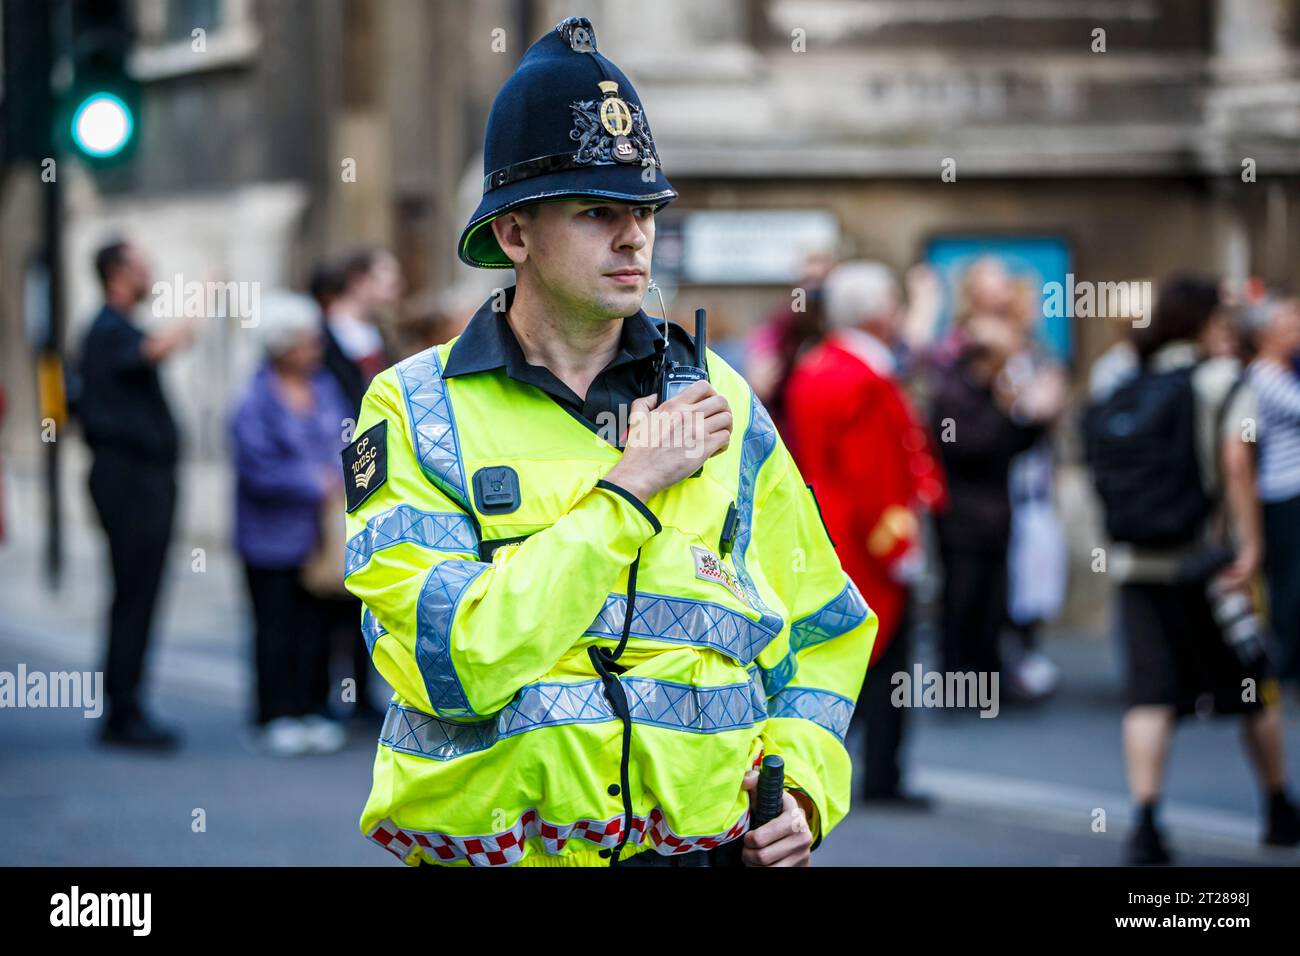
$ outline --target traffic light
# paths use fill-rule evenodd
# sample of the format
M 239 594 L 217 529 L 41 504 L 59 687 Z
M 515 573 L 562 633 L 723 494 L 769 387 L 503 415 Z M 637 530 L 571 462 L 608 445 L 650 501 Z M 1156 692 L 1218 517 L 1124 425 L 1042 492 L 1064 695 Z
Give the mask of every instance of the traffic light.
M 139 86 L 127 73 L 127 59 L 133 40 L 129 4 L 126 0 L 74 0 L 72 6 L 70 46 L 72 82 L 62 99 L 60 128 L 69 148 L 92 166 L 110 165 L 128 159 L 138 138 Z
M 51 17 L 47 6 L 26 0 L 0 0 L 0 13 L 3 17 L 3 99 L 4 137 L 0 167 L 25 161 L 36 166 L 53 152 L 52 144 L 54 107 L 50 79 L 52 68 Z

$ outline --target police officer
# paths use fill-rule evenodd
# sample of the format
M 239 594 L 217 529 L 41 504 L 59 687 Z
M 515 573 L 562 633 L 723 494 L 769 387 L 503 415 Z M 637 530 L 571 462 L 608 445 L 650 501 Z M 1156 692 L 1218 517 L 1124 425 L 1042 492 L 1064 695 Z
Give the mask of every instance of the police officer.
M 365 602 L 361 627 L 376 667 L 395 689 L 379 743 L 362 832 L 410 865 L 808 865 L 811 851 L 848 810 L 852 765 L 842 745 L 878 622 L 842 569 L 805 485 L 765 411 L 739 374 L 708 352 L 708 377 L 661 403 L 658 389 L 664 361 L 691 362 L 693 339 L 678 327 L 654 321 L 640 309 L 650 271 L 655 212 L 677 196 L 663 173 L 643 107 L 627 77 L 599 52 L 588 20 L 569 17 L 530 48 L 494 102 L 486 134 L 484 196 L 460 239 L 460 257 L 473 267 L 515 269 L 517 284 L 486 301 L 459 338 L 407 359 L 376 377 L 365 397 L 355 440 L 343 454 L 348 498 L 347 587 Z M 784 757 L 787 790 L 781 815 L 758 829 L 749 826 L 756 767 L 765 753 Z

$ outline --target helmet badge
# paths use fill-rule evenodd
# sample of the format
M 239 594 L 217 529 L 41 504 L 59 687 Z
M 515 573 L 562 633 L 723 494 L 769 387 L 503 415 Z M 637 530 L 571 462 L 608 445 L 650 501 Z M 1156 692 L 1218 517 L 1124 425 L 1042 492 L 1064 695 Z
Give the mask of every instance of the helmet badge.
M 604 96 L 599 105 L 599 115 L 601 123 L 605 130 L 615 138 L 610 152 L 616 161 L 627 163 L 636 161 L 638 152 L 627 137 L 632 130 L 633 122 L 631 112 L 626 102 L 617 95 L 618 83 L 611 80 L 604 80 L 598 84 Z

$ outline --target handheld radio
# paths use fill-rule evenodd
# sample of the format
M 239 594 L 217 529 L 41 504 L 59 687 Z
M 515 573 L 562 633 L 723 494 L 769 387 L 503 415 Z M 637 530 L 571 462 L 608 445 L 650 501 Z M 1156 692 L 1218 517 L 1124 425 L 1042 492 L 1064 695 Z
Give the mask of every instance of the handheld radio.
M 675 362 L 665 356 L 660 373 L 659 394 L 660 405 L 698 381 L 708 381 L 705 352 L 706 344 L 706 314 L 704 309 L 696 309 L 695 314 L 695 348 L 694 365 Z M 664 341 L 667 342 L 667 318 L 665 313 L 663 332 Z
M 653 291 L 658 295 L 662 314 L 661 337 L 656 344 L 657 354 L 657 394 L 661 405 L 697 381 L 708 381 L 706 350 L 706 311 L 698 308 L 695 313 L 696 324 L 694 342 L 694 364 L 679 363 L 668 358 L 668 323 L 667 312 L 661 291 L 652 278 L 646 291 Z M 704 469 L 702 464 L 690 477 L 699 477 Z

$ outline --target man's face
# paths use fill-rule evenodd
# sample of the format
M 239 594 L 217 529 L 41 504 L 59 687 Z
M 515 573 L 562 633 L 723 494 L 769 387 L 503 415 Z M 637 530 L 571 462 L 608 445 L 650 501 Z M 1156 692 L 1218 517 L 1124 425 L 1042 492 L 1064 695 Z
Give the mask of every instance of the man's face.
M 865 327 L 887 345 L 893 346 L 899 338 L 902 328 L 903 313 L 898 301 L 897 293 L 892 293 L 880 312 L 870 318 Z
M 127 245 L 123 252 L 123 260 L 119 267 L 119 280 L 128 288 L 132 301 L 137 304 L 143 301 L 149 294 L 152 286 L 150 266 L 142 250 L 134 245 Z
M 381 251 L 376 256 L 368 278 L 367 294 L 371 305 L 378 307 L 389 307 L 395 305 L 400 299 L 404 290 L 404 282 L 400 266 L 396 258 L 388 251 Z
M 610 319 L 636 314 L 647 291 L 655 231 L 653 206 L 591 199 L 576 199 L 538 204 L 533 215 L 507 215 L 508 222 L 499 222 L 497 237 L 518 268 L 531 270 L 543 289 L 557 302 L 586 313 Z

